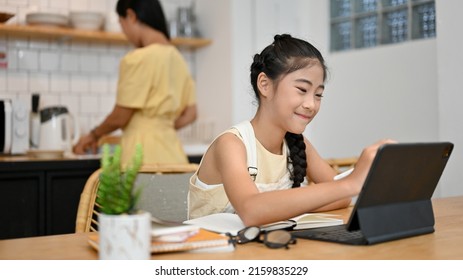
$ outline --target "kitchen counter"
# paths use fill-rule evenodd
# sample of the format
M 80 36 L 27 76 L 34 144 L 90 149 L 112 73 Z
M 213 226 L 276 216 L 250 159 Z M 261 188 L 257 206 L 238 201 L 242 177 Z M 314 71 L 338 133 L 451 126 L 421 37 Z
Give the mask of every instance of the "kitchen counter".
M 202 156 L 206 151 L 209 145 L 208 144 L 198 143 L 186 143 L 188 144 L 184 144 L 183 146 L 185 153 L 189 156 L 195 156 L 200 155 Z
M 198 143 L 188 143 L 183 145 L 184 150 L 188 157 L 190 163 L 195 163 L 199 164 L 201 160 L 204 153 L 206 152 L 209 145 L 208 144 Z
M 0 163 L 4 163 L 8 162 L 12 163 L 19 162 L 58 162 L 62 163 L 68 161 L 93 161 L 98 160 L 100 159 L 100 155 L 77 155 L 70 153 L 71 154 L 66 154 L 62 157 L 44 158 L 40 158 L 32 156 L 26 155 L 0 155 Z
M 34 161 L 56 161 L 77 160 L 92 160 L 99 159 L 101 155 L 77 155 L 70 153 L 71 154 L 66 154 L 62 157 L 43 158 L 35 157 L 36 156 L 22 155 L 0 155 L 0 162 L 13 162 Z
M 100 155 L 83 155 L 65 154 L 60 158 L 45 159 L 26 155 L 0 155 L 0 214 L 0 239 L 15 238 L 57 234 L 73 233 L 75 229 L 75 222 L 80 195 L 89 176 L 100 167 Z M 208 146 L 204 144 L 188 144 L 184 146 L 190 162 L 199 163 Z
M 91 160 L 89 161 L 98 160 L 101 158 L 101 154 L 78 155 L 71 153 L 65 153 L 63 157 L 44 158 L 40 158 L 23 154 L 25 155 L 12 155 L 0 154 L 0 163 L 3 162 L 41 162 L 45 161 L 47 162 L 54 161 L 58 162 L 80 160 L 82 161 Z M 209 145 L 202 143 L 188 143 L 183 146 L 185 152 L 190 159 L 196 157 L 201 157 L 206 151 Z
M 0 214 L 0 239 L 16 238 L 58 234 L 73 233 L 75 229 L 75 221 L 81 193 L 89 176 L 100 167 L 100 155 L 82 155 L 66 154 L 60 158 L 45 159 L 24 155 L 0 155 Z M 207 149 L 207 145 L 198 144 L 192 145 L 184 145 L 191 163 L 199 163 L 205 150 Z

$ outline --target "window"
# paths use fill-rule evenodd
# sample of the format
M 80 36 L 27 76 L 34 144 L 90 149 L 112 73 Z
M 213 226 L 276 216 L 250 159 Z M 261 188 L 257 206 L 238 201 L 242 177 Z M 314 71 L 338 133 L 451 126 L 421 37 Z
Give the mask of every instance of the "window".
M 431 38 L 436 36 L 436 24 L 435 5 L 434 0 L 330 0 L 330 15 L 331 51 L 340 51 L 352 49 L 367 48 L 385 44 L 392 44 L 414 39 Z

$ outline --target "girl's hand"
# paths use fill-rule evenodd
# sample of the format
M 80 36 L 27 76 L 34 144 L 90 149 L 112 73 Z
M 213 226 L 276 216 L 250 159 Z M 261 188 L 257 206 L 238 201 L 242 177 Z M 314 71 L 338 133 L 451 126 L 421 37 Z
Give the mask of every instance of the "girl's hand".
M 362 186 L 363 186 L 373 161 L 380 146 L 387 144 L 393 144 L 398 142 L 390 139 L 385 139 L 377 142 L 365 148 L 362 152 L 359 158 L 351 175 L 347 176 L 346 179 L 351 180 L 350 185 L 355 196 L 360 193 Z

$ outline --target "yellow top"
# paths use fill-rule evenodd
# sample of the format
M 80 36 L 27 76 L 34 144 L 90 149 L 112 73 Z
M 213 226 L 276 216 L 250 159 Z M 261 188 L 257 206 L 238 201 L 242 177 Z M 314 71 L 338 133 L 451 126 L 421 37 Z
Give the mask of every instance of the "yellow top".
M 116 101 L 119 106 L 137 109 L 128 124 L 124 128 L 121 140 L 122 156 L 121 160 L 123 164 L 130 162 L 137 143 L 141 143 L 144 151 L 143 163 L 187 163 L 188 160 L 174 127 L 175 120 L 187 106 L 192 105 L 196 102 L 194 82 L 189 72 L 188 66 L 179 52 L 174 46 L 153 44 L 145 47 L 136 49 L 127 54 L 121 61 L 119 72 L 119 78 Z
M 226 194 L 223 184 L 212 185 L 208 185 L 199 180 L 197 174 L 197 170 L 190 179 L 188 198 L 188 219 L 192 219 L 216 213 L 226 212 L 230 213 L 234 213 L 235 211 Z M 281 156 L 270 152 L 256 139 L 256 143 L 255 152 L 257 156 L 257 165 L 258 171 L 255 180 L 256 186 L 260 192 L 272 191 L 291 188 L 293 182 L 290 178 L 290 174 L 288 168 L 287 156 L 288 151 L 285 147 Z M 245 141 L 236 128 L 231 128 L 223 133 L 232 133 L 242 140 L 248 150 L 250 143 Z

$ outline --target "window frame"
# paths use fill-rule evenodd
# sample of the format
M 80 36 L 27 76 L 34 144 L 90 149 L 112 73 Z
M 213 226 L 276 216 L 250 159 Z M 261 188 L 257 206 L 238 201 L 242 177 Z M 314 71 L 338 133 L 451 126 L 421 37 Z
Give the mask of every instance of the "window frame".
M 377 9 L 364 11 L 359 8 L 363 0 L 346 0 L 349 4 L 349 12 L 341 14 L 340 10 L 335 7 L 338 0 L 330 0 L 329 18 L 330 48 L 330 52 L 339 52 L 351 50 L 358 50 L 420 39 L 433 38 L 437 36 L 436 31 L 435 0 L 404 0 L 402 4 L 394 5 L 386 5 L 393 0 L 373 0 Z M 404 11 L 406 9 L 406 24 L 405 29 L 406 35 L 404 39 L 395 40 L 389 37 L 387 19 L 387 15 L 396 12 Z M 418 10 L 419 6 L 432 5 L 434 20 L 430 34 L 420 33 L 420 26 L 421 22 Z M 367 43 L 363 37 L 363 31 L 359 31 L 360 21 L 370 17 L 376 17 L 375 34 L 375 38 L 374 43 Z M 349 28 L 349 35 L 345 30 L 342 34 L 339 27 L 342 23 L 345 29 Z

